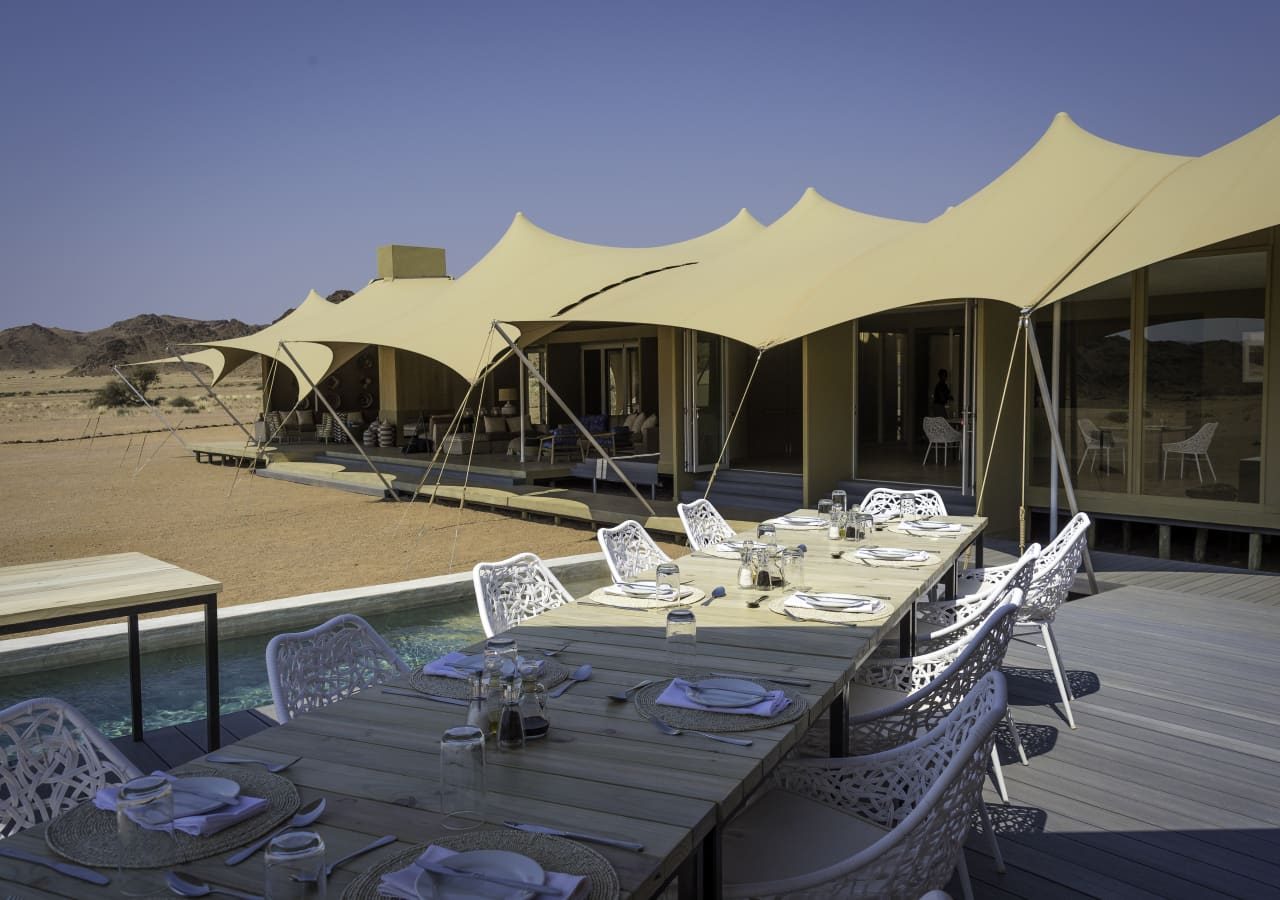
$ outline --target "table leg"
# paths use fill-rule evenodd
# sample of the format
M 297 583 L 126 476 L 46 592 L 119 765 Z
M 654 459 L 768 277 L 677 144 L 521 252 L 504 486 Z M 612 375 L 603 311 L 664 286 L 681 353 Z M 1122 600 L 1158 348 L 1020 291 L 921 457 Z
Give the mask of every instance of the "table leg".
M 212 595 L 205 599 L 205 641 L 206 675 L 207 731 L 208 750 L 212 751 L 220 748 L 220 702 L 218 638 L 217 603 L 216 595 Z
M 132 613 L 127 616 L 128 626 L 128 647 L 132 737 L 135 742 L 142 742 L 144 733 L 142 704 L 139 623 L 137 613 Z
M 979 533 L 974 541 L 975 551 L 975 567 L 981 568 L 984 564 L 984 537 L 982 533 Z
M 722 895 L 722 858 L 721 829 L 716 825 L 706 836 L 702 842 L 700 864 L 701 886 L 701 896 L 707 900 L 718 900 Z
M 844 758 L 849 756 L 848 711 L 847 695 L 848 689 L 847 683 L 840 690 L 828 710 L 829 720 L 829 754 L 831 758 Z
M 914 600 L 899 623 L 900 632 L 899 639 L 900 655 L 905 656 L 911 656 L 915 654 L 916 636 L 916 626 L 914 604 Z

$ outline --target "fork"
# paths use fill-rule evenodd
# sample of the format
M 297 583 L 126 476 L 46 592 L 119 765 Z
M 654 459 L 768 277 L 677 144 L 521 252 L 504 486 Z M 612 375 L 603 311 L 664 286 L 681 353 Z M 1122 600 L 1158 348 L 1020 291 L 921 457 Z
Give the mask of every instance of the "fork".
M 657 728 L 665 734 L 676 736 L 688 733 L 709 739 L 739 746 L 751 746 L 754 742 L 749 739 L 737 738 L 698 731 L 680 729 L 673 726 L 655 716 L 650 718 Z
M 654 679 L 648 679 L 635 684 L 624 691 L 607 695 L 609 699 L 618 702 L 625 702 L 629 700 L 631 695 L 636 691 L 653 683 Z
M 302 757 L 295 757 L 283 763 L 271 763 L 265 760 L 230 755 L 218 753 L 207 754 L 205 759 L 210 762 L 229 764 L 254 764 L 263 766 L 268 772 L 278 773 L 287 769 L 298 761 Z

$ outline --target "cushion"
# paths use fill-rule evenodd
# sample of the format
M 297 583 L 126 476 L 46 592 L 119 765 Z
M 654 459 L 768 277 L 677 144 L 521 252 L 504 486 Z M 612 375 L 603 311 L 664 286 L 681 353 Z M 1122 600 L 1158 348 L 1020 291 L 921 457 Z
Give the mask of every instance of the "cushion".
M 723 874 L 725 887 L 794 877 L 819 870 L 848 859 L 885 836 L 888 832 L 882 828 L 818 802 L 774 787 L 726 825 L 723 840 Z
M 304 426 L 311 426 L 315 424 L 314 413 L 312 410 L 299 410 L 297 413 L 297 423 Z
M 648 430 L 652 428 L 656 428 L 658 423 L 657 416 L 656 414 L 650 414 L 643 422 L 641 426 L 641 430 Z
M 519 433 L 521 429 L 521 425 L 522 419 L 520 415 L 506 417 L 506 430 L 512 433 Z M 526 432 L 530 432 L 534 429 L 529 421 L 527 415 L 524 418 L 524 427 Z
M 297 410 L 291 410 L 283 419 L 285 426 L 297 426 L 299 423 L 298 414 Z
M 643 412 L 638 412 L 627 416 L 624 420 L 624 424 L 630 431 L 639 431 L 641 424 L 645 418 Z
M 507 421 L 505 417 L 499 416 L 484 416 L 484 431 L 489 434 L 498 433 L 507 433 Z

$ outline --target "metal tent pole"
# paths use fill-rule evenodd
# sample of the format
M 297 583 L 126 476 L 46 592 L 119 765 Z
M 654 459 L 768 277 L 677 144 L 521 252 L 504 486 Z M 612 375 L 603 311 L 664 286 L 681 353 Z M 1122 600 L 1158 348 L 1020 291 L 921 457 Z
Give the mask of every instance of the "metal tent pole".
M 286 341 L 280 341 L 279 346 L 294 364 L 307 382 L 315 396 L 322 402 L 326 409 L 340 426 L 347 437 L 373 471 L 380 479 L 389 495 L 397 502 L 402 502 L 391 482 L 374 464 L 349 429 L 345 421 L 332 406 L 326 397 L 321 393 L 299 362 L 286 345 Z
M 1051 435 L 1053 451 L 1072 513 L 1077 515 L 1080 511 L 1060 434 L 1057 426 L 1056 411 L 1052 405 L 1052 398 L 1044 371 L 1037 340 L 1029 319 L 1034 308 L 1027 307 L 1021 311 L 1019 323 L 1027 342 L 1028 355 L 1032 363 Z M 1098 589 L 1096 576 L 1092 565 L 1090 552 L 1086 542 L 1082 556 L 1092 592 L 1097 593 Z
M 525 423 L 529 419 L 527 407 L 527 379 L 520 372 L 519 393 L 520 406 L 519 459 L 522 465 L 526 462 L 526 428 Z
M 560 407 L 619 478 L 640 501 L 651 517 L 656 516 L 656 512 L 631 481 L 583 424 L 547 381 L 545 377 L 536 369 L 512 339 L 507 335 L 498 322 L 494 321 L 491 326 L 522 362 L 525 367 L 539 382 L 544 390 Z
M 169 348 L 188 372 L 233 420 L 245 435 L 247 440 L 256 443 L 255 439 L 246 427 L 225 404 L 217 394 L 200 377 L 194 369 L 174 347 L 170 347 Z
M 113 365 L 111 368 L 137 398 L 142 403 L 150 410 L 186 450 L 190 450 L 173 426 L 171 426 L 165 417 L 145 397 L 130 381 L 121 371 L 119 367 Z
M 1060 398 L 1060 352 L 1061 304 L 1054 304 L 1052 309 L 1051 386 L 1052 403 L 1049 408 L 1052 416 L 1056 421 L 1058 414 Z M 1051 541 L 1058 534 L 1059 511 L 1058 490 L 1059 484 L 1057 467 L 1051 465 L 1049 475 L 1049 537 Z

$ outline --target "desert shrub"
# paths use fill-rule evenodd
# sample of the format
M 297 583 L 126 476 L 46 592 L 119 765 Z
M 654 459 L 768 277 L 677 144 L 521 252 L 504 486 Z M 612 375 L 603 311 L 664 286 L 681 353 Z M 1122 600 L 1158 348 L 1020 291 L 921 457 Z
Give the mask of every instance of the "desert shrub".
M 197 404 L 189 398 L 182 396 L 178 396 L 169 401 L 169 405 L 174 408 L 181 408 L 186 409 L 196 407 Z
M 86 403 L 91 407 L 122 408 L 141 405 L 136 396 L 123 384 L 119 382 L 111 382 L 94 392 Z

